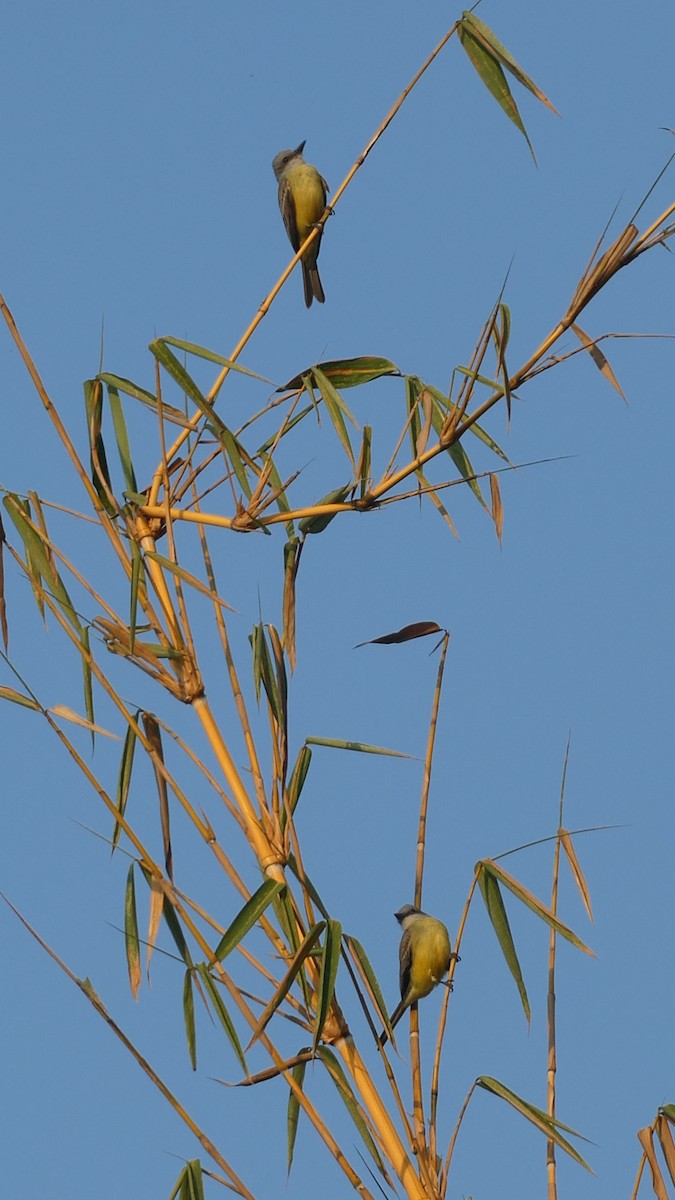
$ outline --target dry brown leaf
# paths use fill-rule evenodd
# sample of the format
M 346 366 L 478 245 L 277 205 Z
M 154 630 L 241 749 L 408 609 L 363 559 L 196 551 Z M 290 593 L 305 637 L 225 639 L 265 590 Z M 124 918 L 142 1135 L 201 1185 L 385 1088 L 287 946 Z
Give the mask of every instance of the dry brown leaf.
M 498 539 L 501 545 L 503 529 L 503 520 L 504 514 L 498 478 L 496 474 L 490 472 L 490 485 L 492 514 Z
M 656 1129 L 668 1170 L 673 1184 L 675 1184 L 675 1145 L 668 1120 L 663 1114 L 659 1114 L 656 1124 Z
M 653 1131 L 651 1127 L 646 1127 L 638 1132 L 637 1136 L 649 1164 L 652 1176 L 652 1187 L 657 1200 L 669 1200 L 668 1194 L 666 1188 L 656 1156 L 653 1143 Z
M 59 717 L 72 723 L 80 726 L 92 732 L 97 733 L 115 740 L 121 740 L 118 735 L 99 726 L 82 717 L 67 706 L 63 705 L 55 705 L 50 707 L 48 711 L 55 717 Z
M 282 610 L 283 616 L 283 644 L 288 660 L 291 672 L 294 672 L 296 664 L 296 579 L 304 542 L 289 541 L 286 545 L 284 551 L 284 584 Z
M 582 330 L 578 324 L 574 323 L 571 327 L 581 342 L 588 351 L 593 361 L 601 373 L 620 395 L 626 403 L 626 397 L 606 357 L 597 344 Z
M 593 917 L 589 889 L 578 860 L 571 836 L 567 830 L 561 830 L 561 842 L 569 864 L 590 920 L 592 921 Z
M 143 712 L 142 717 L 143 728 L 153 753 L 152 758 L 158 792 L 161 825 L 162 829 L 165 866 L 169 878 L 173 883 L 173 862 L 170 829 L 170 817 L 167 784 L 160 767 L 164 760 L 160 727 L 154 715 L 148 712 Z
M 427 621 L 410 624 L 395 632 L 358 644 L 355 648 L 370 644 L 399 644 L 434 633 L 444 632 L 437 623 Z
M 163 904 L 164 896 L 156 881 L 152 878 L 147 940 L 146 974 L 149 981 L 150 973 L 150 962 L 155 945 L 163 912 Z
M 5 652 L 7 654 L 8 646 L 8 628 L 6 616 L 6 605 L 4 591 L 4 571 L 3 548 L 6 539 L 2 522 L 0 516 L 0 631 L 2 635 Z

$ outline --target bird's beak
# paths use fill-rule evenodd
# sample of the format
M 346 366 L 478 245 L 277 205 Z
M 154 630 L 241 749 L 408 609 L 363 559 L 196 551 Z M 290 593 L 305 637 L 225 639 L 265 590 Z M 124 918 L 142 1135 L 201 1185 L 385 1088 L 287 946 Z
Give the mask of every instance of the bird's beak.
M 306 143 L 306 139 L 305 138 L 294 151 L 294 155 L 301 155 Z

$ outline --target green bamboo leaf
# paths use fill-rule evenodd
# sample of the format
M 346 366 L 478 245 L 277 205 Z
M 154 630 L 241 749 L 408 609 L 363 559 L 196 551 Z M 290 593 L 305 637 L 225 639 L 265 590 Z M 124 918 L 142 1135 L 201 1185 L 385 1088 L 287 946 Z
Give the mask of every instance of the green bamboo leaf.
M 431 385 L 426 385 L 437 404 L 432 413 L 432 423 L 435 431 L 439 436 L 445 420 L 446 411 L 454 406 L 447 396 Z M 494 453 L 510 466 L 513 466 L 507 456 L 494 440 L 478 423 L 474 422 L 469 428 L 469 432 L 475 436 Z M 496 381 L 485 379 L 464 368 L 460 367 L 457 371 L 487 384 L 493 392 L 497 387 Z
M 533 149 L 500 62 L 470 30 L 464 19 L 459 28 L 460 41 L 470 61 L 484 84 L 497 101 L 503 110 L 524 136 L 533 158 L 536 161 Z
M 454 371 L 472 381 L 479 383 L 493 392 L 498 387 L 497 380 L 490 376 L 486 376 L 472 367 L 468 367 L 460 364 L 455 367 Z
M 474 469 L 462 445 L 458 442 L 448 447 L 448 452 L 463 479 L 465 479 L 471 490 L 484 508 L 489 513 L 489 509 L 484 499 L 478 482 L 476 478 Z
M 218 438 L 226 452 L 239 483 L 246 497 L 250 500 L 252 491 L 246 468 L 252 464 L 250 458 L 233 433 L 226 426 L 222 426 L 217 432 Z
M 469 28 L 474 37 L 484 45 L 488 52 L 498 59 L 501 63 L 517 80 L 524 87 L 528 90 L 557 116 L 557 110 L 535 83 L 520 67 L 505 47 L 499 41 L 489 27 L 472 12 L 465 12 L 462 16 L 462 24 L 465 28 Z
M 289 1091 L 289 1099 L 287 1113 L 287 1175 L 290 1176 L 293 1159 L 300 1112 L 300 1103 L 292 1087 Z M 292 1069 L 292 1076 L 299 1088 L 303 1088 L 306 1066 L 306 1062 L 298 1062 Z
M 409 759 L 414 757 L 405 753 L 359 742 L 350 741 L 339 739 L 335 739 L 312 737 L 308 737 L 304 740 L 306 745 L 314 745 L 345 750 Z
M 299 973 L 303 976 L 302 968 L 305 962 L 312 952 L 326 925 L 326 921 L 320 921 L 311 928 L 300 945 L 289 967 L 272 997 L 268 1002 L 256 1025 L 249 1043 L 248 1049 L 256 1042 L 288 993 Z
M 345 416 L 358 428 L 357 423 L 336 389 L 320 368 L 316 367 L 312 370 L 313 381 L 320 391 L 330 418 L 340 441 L 348 456 L 353 467 L 356 466 L 355 459 L 345 421 Z
M 290 780 L 288 787 L 288 804 L 291 812 L 294 812 L 300 797 L 309 769 L 312 757 L 312 752 L 305 743 L 300 749 Z
M 393 1187 L 368 1125 L 368 1121 L 365 1111 L 358 1102 L 340 1062 L 335 1054 L 326 1046 L 321 1045 L 317 1049 L 317 1057 L 323 1062 L 339 1093 L 358 1131 L 365 1146 L 383 1177 L 389 1185 Z
M 214 959 L 222 962 L 233 949 L 238 946 L 249 931 L 257 922 L 274 897 L 286 886 L 278 881 L 266 880 L 249 899 L 230 924 L 214 952 Z
M 247 377 L 255 379 L 268 385 L 274 386 L 274 381 L 242 366 L 237 362 L 218 354 L 213 351 L 191 342 L 169 336 L 165 336 L 162 340 L 166 345 L 170 345 L 210 362 L 225 366 L 229 369 Z
M 523 1099 L 503 1084 L 491 1077 L 481 1076 L 476 1081 L 477 1085 L 504 1100 L 567 1153 L 578 1163 L 592 1173 L 591 1168 L 577 1151 L 562 1135 L 558 1130 L 562 1129 L 576 1137 L 582 1138 L 582 1135 L 566 1124 L 552 1118 L 546 1113 Z
M 390 1039 L 394 1036 L 388 1013 L 387 1005 L 375 973 L 363 946 L 358 939 L 350 935 L 345 935 L 345 942 L 348 950 L 367 986 L 374 1005 Z
M 364 425 L 362 433 L 362 443 L 356 473 L 360 481 L 360 494 L 361 500 L 367 494 L 371 481 L 371 458 L 372 436 L 372 427 L 368 425 Z
M 178 384 L 180 388 L 197 406 L 206 415 L 210 417 L 212 413 L 212 406 L 206 402 L 205 397 L 189 373 L 180 361 L 169 349 L 164 338 L 159 338 L 150 343 L 149 348 L 152 354 Z
M 33 593 L 41 618 L 46 622 L 44 598 L 41 587 L 41 573 L 37 563 L 32 559 L 30 546 L 24 542 L 24 547 L 26 555 L 26 561 L 29 573 L 29 579 Z M 12 494 L 12 498 L 21 511 L 29 520 L 33 519 L 29 500 L 22 500 L 17 494 Z M 2 502 L 6 505 L 9 497 Z
M 508 888 L 512 893 L 559 934 L 579 949 L 593 957 L 594 953 L 571 929 L 558 919 L 554 913 L 517 880 L 506 872 L 493 860 L 485 860 L 481 865 L 496 876 L 504 886 Z
M 337 514 L 333 513 L 305 517 L 299 523 L 299 530 L 303 535 L 318 534 L 324 531 Z M 350 484 L 330 492 L 317 502 L 316 507 L 344 502 L 354 486 Z
M 159 407 L 157 398 L 154 394 L 125 378 L 111 373 L 105 372 L 98 375 L 96 379 L 105 385 L 114 387 L 117 391 L 139 401 L 157 413 Z M 164 418 L 174 423 L 184 427 L 188 425 L 188 419 L 184 412 L 162 402 L 161 410 Z
M 132 995 L 137 998 L 141 980 L 141 962 L 135 894 L 134 863 L 132 862 L 128 871 L 125 893 L 124 921 L 126 956 L 129 979 Z
M 335 984 L 341 951 L 342 927 L 339 921 L 329 919 L 326 925 L 326 931 L 321 961 L 321 968 L 318 995 L 318 1000 L 313 1043 L 313 1050 L 318 1046 L 334 996 Z
M 192 972 L 188 967 L 185 972 L 183 994 L 183 1011 L 187 1043 L 193 1072 L 197 1070 L 196 1047 L 196 1037 L 193 990 L 192 983 Z
M 493 873 L 483 867 L 478 874 L 478 882 L 485 905 L 507 965 L 516 983 L 528 1025 L 531 1020 L 531 1010 L 523 977 L 499 885 Z
M 292 899 L 286 888 L 272 897 L 272 904 L 277 921 L 285 936 L 293 954 L 297 952 L 300 942 Z M 305 990 L 305 999 L 308 1004 L 311 1000 L 311 991 Z M 304 981 L 304 972 L 300 979 Z
M 145 551 L 145 557 L 158 562 L 163 569 L 174 575 L 186 584 L 222 608 L 232 612 L 236 611 L 216 594 L 205 584 L 190 572 L 175 562 L 155 551 Z
M 271 456 L 265 451 L 259 450 L 259 454 L 263 460 L 263 470 L 266 471 L 269 479 L 270 486 L 276 495 L 275 502 L 280 512 L 285 513 L 290 512 L 290 505 L 284 488 L 283 483 L 276 466 Z M 286 525 L 287 535 L 290 539 L 293 537 L 293 522 L 291 521 Z
M 199 1160 L 192 1160 L 187 1162 L 181 1171 L 168 1200 L 204 1200 L 203 1182 L 201 1165 Z
M 185 1200 L 204 1200 L 203 1176 L 200 1160 L 189 1160 L 185 1167 L 185 1181 L 187 1190 Z
M 400 370 L 388 359 L 375 356 L 361 356 L 356 358 L 321 362 L 318 366 L 323 373 L 332 383 L 337 388 L 343 388 L 359 386 L 384 376 L 400 376 Z
M 107 514 L 113 516 L 117 514 L 117 508 L 111 499 L 113 492 L 102 433 L 103 392 L 100 380 L 94 379 L 84 381 L 85 410 L 90 447 L 90 459 L 92 483 Z
M 91 724 L 95 724 L 94 704 L 93 695 L 93 683 L 90 662 L 91 651 L 90 644 L 89 627 L 83 626 L 81 636 L 81 646 L 83 652 L 81 656 L 83 676 L 83 691 L 85 710 L 86 715 Z M 92 729 L 92 747 L 94 743 L 94 733 Z
M 168 1198 L 168 1200 L 184 1200 L 183 1182 L 185 1175 L 185 1168 L 183 1168 L 178 1177 L 173 1189 Z
M 164 894 L 162 914 L 179 953 L 186 966 L 192 968 L 194 964 L 174 908 L 166 895 Z
M 169 350 L 166 339 L 159 338 L 150 343 L 149 348 L 151 352 L 184 393 L 197 407 L 207 419 L 212 429 L 219 433 L 225 428 L 221 420 L 214 410 L 213 405 L 207 401 L 196 383 L 186 369 L 174 354 Z
M 9 514 L 23 542 L 28 562 L 38 583 L 42 582 L 45 589 L 60 607 L 64 615 L 81 638 L 82 626 L 48 549 L 46 541 L 37 532 L 30 523 L 30 508 L 14 493 L 7 493 L 3 500 L 4 507 Z
M 357 358 L 322 362 L 317 366 L 336 388 L 344 388 L 358 386 L 387 375 L 400 376 L 400 371 L 390 360 L 374 356 L 362 356 Z M 303 386 L 303 379 L 309 372 L 305 371 L 291 380 L 277 391 L 291 391 Z
M 273 657 L 273 664 L 275 676 L 276 689 L 280 702 L 280 711 L 278 721 L 282 734 L 285 734 L 287 721 L 288 686 L 287 681 L 285 652 L 278 631 L 274 625 L 268 623 L 267 632 Z
M 295 876 L 309 895 L 313 903 L 327 922 L 330 919 L 328 910 L 308 875 L 304 870 L 301 871 L 294 856 L 290 854 L 288 860 L 288 865 Z
M 478 438 L 494 453 L 510 466 L 513 465 L 507 456 L 490 435 L 475 421 L 469 428 L 469 432 Z
M 417 447 L 421 430 L 419 403 L 420 397 L 424 389 L 424 385 L 418 377 L 405 375 L 405 388 L 406 406 L 408 417 L 408 430 L 412 454 L 415 459 L 418 455 Z
M 283 728 L 284 722 L 284 706 L 283 699 L 273 665 L 263 624 L 255 625 L 249 639 L 253 652 L 253 664 L 254 682 L 257 702 L 260 703 L 260 686 L 262 683 L 271 710 L 278 725 Z
M 203 983 L 207 994 L 213 1006 L 214 1011 L 227 1036 L 244 1073 L 248 1076 L 248 1071 L 243 1050 L 233 1023 L 222 997 L 221 990 L 210 973 L 205 963 L 199 963 L 196 968 Z
M 257 704 L 260 705 L 260 690 L 262 675 L 262 657 L 264 646 L 264 627 L 261 622 L 253 626 L 249 640 L 251 645 L 253 656 L 253 675 L 254 687 Z
M 282 436 L 286 436 L 295 426 L 303 420 L 311 413 L 315 411 L 315 405 L 311 404 L 300 410 L 284 424 L 283 432 Z M 268 452 L 277 442 L 277 434 L 275 431 L 259 448 L 258 455 L 261 456 Z M 298 386 L 303 386 L 301 379 Z M 277 389 L 277 391 L 282 391 L 286 389 Z
M 108 384 L 107 388 L 111 414 L 117 445 L 118 452 L 125 482 L 125 489 L 133 494 L 138 491 L 138 487 L 132 461 L 127 429 L 119 393 L 114 385 Z

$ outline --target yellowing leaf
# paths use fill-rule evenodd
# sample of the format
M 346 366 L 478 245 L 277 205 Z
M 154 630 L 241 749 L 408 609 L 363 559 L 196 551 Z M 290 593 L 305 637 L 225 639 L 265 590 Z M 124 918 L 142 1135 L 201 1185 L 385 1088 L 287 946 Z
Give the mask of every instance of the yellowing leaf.
M 651 1171 L 652 1179 L 652 1188 L 658 1200 L 669 1200 L 668 1194 L 658 1162 L 653 1143 L 653 1130 L 647 1127 L 638 1131 L 637 1136 Z
M 498 539 L 501 545 L 503 529 L 503 507 L 498 479 L 497 475 L 490 473 L 490 483 L 492 514 Z
M 125 904 L 124 921 L 126 954 L 129 979 L 132 995 L 137 998 L 141 982 L 140 949 L 135 895 L 134 864 L 133 861 L 129 869 L 125 894 Z
M 593 361 L 600 372 L 615 389 L 626 403 L 626 397 L 606 357 L 592 338 L 584 332 L 578 324 L 573 323 L 571 327 L 583 345 L 588 351 Z
M 561 840 L 562 846 L 567 858 L 582 899 L 590 920 L 593 920 L 589 889 L 584 875 L 579 863 L 570 833 L 566 830 L 561 830 Z
M 121 740 L 118 735 L 99 726 L 91 722 L 80 716 L 70 708 L 64 705 L 54 705 L 47 710 L 54 716 L 58 717 L 80 726 L 88 730 L 102 735 L 115 740 Z

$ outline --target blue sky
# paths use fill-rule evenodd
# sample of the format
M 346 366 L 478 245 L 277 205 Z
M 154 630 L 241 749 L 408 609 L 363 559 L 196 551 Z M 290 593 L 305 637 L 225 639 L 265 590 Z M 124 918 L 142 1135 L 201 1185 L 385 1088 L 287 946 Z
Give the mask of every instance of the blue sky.
M 299 580 L 299 661 L 291 695 L 293 748 L 308 735 L 364 740 L 423 756 L 436 664 L 427 645 L 352 647 L 413 620 L 435 620 L 452 631 L 433 782 L 425 904 L 455 931 L 476 860 L 554 833 L 565 745 L 571 730 L 566 817 L 568 827 L 619 826 L 580 838 L 577 848 L 591 888 L 596 923 L 589 928 L 569 878 L 562 889 L 561 914 L 596 951 L 597 961 L 560 947 L 558 990 L 559 1117 L 593 1140 L 586 1152 L 598 1178 L 561 1162 L 561 1193 L 586 1198 L 629 1193 L 639 1157 L 635 1134 L 673 1094 L 675 1060 L 669 1018 L 675 978 L 671 906 L 673 847 L 673 369 L 675 344 L 665 339 L 606 343 L 627 406 L 582 355 L 524 388 L 509 429 L 499 408 L 485 423 L 514 463 L 560 459 L 500 477 L 506 513 L 503 544 L 467 489 L 446 493 L 461 540 L 454 539 L 430 506 L 412 504 L 335 522 L 306 548 Z M 0 288 L 81 453 L 86 445 L 81 383 L 103 366 L 152 387 L 151 338 L 168 333 L 228 354 L 290 258 L 270 164 L 275 152 L 301 140 L 333 190 L 457 11 L 442 4 L 178 4 L 54 5 L 26 0 L 4 12 L 0 65 L 7 100 L 2 159 Z M 446 391 L 455 365 L 466 362 L 507 272 L 512 331 L 509 367 L 516 369 L 557 322 L 614 207 L 618 234 L 672 152 L 674 10 L 667 0 L 644 0 L 638 21 L 626 4 L 485 3 L 479 13 L 559 109 L 559 118 L 517 93 L 538 162 L 483 88 L 456 41 L 446 48 L 368 159 L 329 222 L 319 259 L 327 302 L 306 312 L 296 271 L 244 353 L 242 363 L 280 383 L 319 359 L 378 353 Z M 280 1084 L 233 1094 L 208 1080 L 238 1076 L 226 1047 L 204 1026 L 198 1075 L 191 1074 L 181 1024 L 181 973 L 170 960 L 155 960 L 152 987 L 130 1000 L 120 933 L 126 865 L 80 826 L 109 835 L 109 819 L 32 715 L 4 707 L 0 887 L 78 974 L 88 975 L 116 1018 L 206 1128 L 257 1196 L 305 1197 L 320 1177 L 325 1196 L 345 1196 L 347 1187 L 302 1125 L 295 1168 L 285 1187 L 285 1098 Z M 2 1043 L 5 1183 L 26 1196 L 168 1195 L 183 1158 L 198 1148 L 77 993 L 5 910 Z M 421 764 L 316 752 L 299 819 L 310 865 L 333 912 L 368 948 L 387 995 L 396 1000 L 398 930 L 392 913 L 411 897 Z M 472 911 L 451 1009 L 442 1124 L 447 1137 L 472 1079 L 489 1073 L 541 1106 L 545 1103 L 547 935 L 531 916 L 509 907 L 534 1011 L 530 1034 L 483 911 Z M 83 502 L 6 330 L 0 334 L 4 435 L 0 448 L 0 485 L 82 508 Z M 545 1143 L 493 1098 L 474 1099 L 457 1154 L 449 1195 L 502 1196 L 506 1176 L 525 1200 L 543 1194 Z M 248 632 L 258 616 L 279 623 L 282 532 L 271 538 L 212 537 L 242 675 L 248 668 Z M 675 335 L 673 259 L 658 249 L 615 278 L 580 319 L 586 331 Z M 45 703 L 81 707 L 79 680 L 53 626 L 45 633 L 25 584 L 7 572 L 12 659 Z M 348 480 L 326 426 L 299 441 L 299 496 L 309 501 Z M 358 421 L 374 425 L 381 462 L 403 417 L 403 383 L 396 379 L 347 395 Z M 187 835 L 176 851 L 178 879 L 230 919 L 235 902 Z M 543 898 L 550 891 L 550 845 L 507 859 L 507 866 Z M 157 465 L 156 427 L 146 412 L 128 411 L 139 478 Z M 268 392 L 232 379 L 219 404 L 233 424 L 264 403 Z M 127 673 L 124 693 L 189 731 L 194 722 Z M 134 816 L 158 847 L 152 780 L 140 773 Z M 643 228 L 674 200 L 675 174 L 670 170 L 638 218 Z M 55 517 L 73 554 L 103 556 L 101 543 Z M 93 768 L 114 781 L 117 748 L 98 744 Z M 329 1113 L 336 1103 L 315 1071 L 312 1092 Z M 253 1123 L 265 1122 L 268 1153 L 261 1157 Z M 219 663 L 206 681 L 218 710 Z M 349 1151 L 354 1140 L 340 1113 L 337 1126 Z M 427 1000 L 429 1032 L 440 998 Z M 494 465 L 472 446 L 477 468 Z

